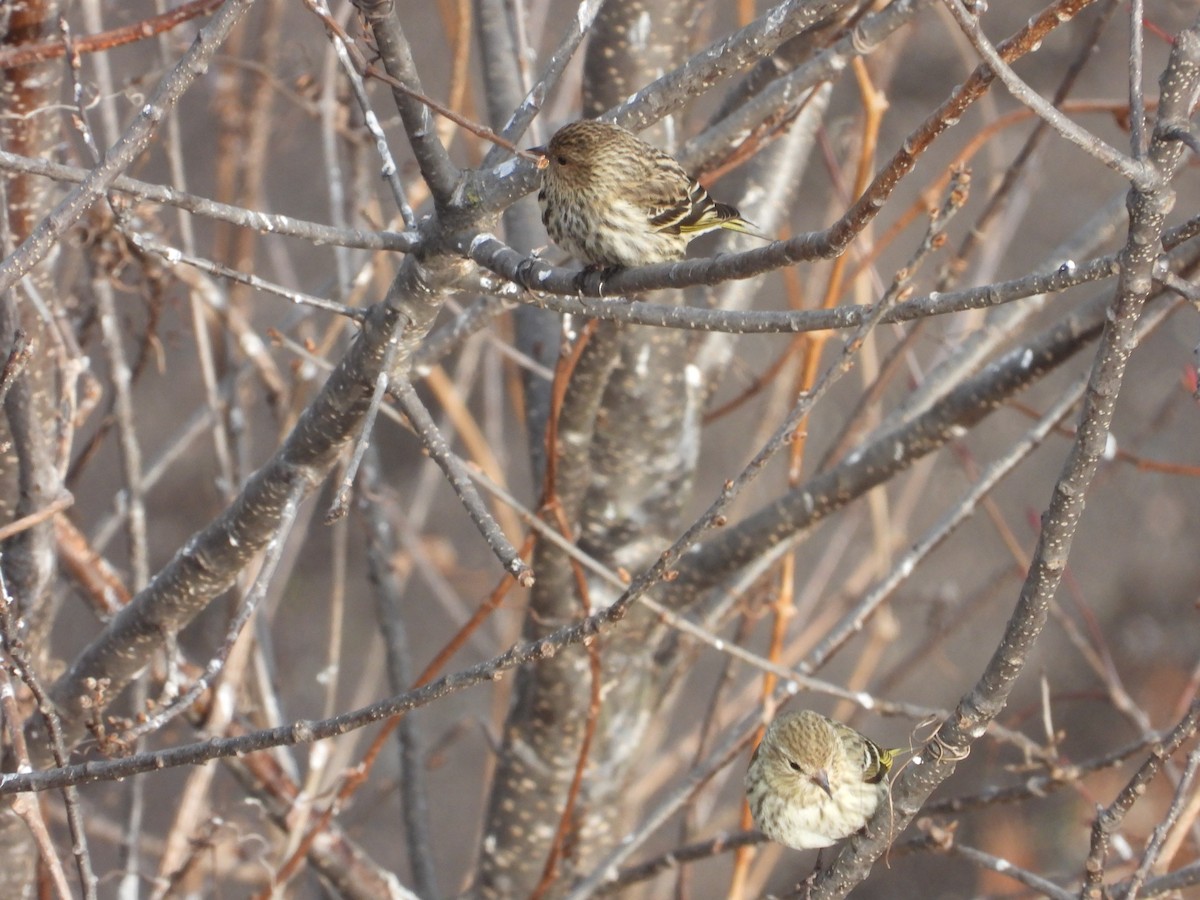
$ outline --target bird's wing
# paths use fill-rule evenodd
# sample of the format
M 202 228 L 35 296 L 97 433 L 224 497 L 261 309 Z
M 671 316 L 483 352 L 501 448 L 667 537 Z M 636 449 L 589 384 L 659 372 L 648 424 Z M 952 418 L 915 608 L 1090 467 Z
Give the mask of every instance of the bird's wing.
M 644 200 L 650 227 L 659 232 L 670 234 L 698 235 L 721 227 L 769 241 L 774 239 L 756 230 L 754 226 L 743 218 L 735 207 L 713 200 L 706 189 L 696 180 L 690 177 L 676 160 L 657 150 L 654 156 L 645 162 L 647 170 L 640 182 L 640 197 Z
M 651 158 L 644 160 L 645 170 L 638 186 L 641 199 L 645 204 L 649 225 L 657 231 L 672 234 L 686 233 L 696 230 L 695 225 L 699 218 L 714 205 L 706 190 L 689 176 L 675 160 L 664 153 L 656 151 Z
M 656 172 L 646 181 L 650 187 L 646 196 L 653 198 L 649 210 L 650 226 L 656 230 L 670 234 L 699 235 L 719 228 L 723 228 L 755 237 L 769 242 L 775 240 L 756 229 L 753 224 L 744 219 L 735 207 L 713 200 L 706 189 L 696 180 L 691 178 L 677 162 L 664 154 L 662 160 L 656 160 Z
M 865 783 L 879 783 L 890 770 L 894 756 L 894 751 L 884 749 L 854 729 L 837 722 L 833 722 L 848 758 L 856 765 L 861 765 Z
M 719 226 L 721 222 L 739 218 L 737 210 L 730 206 L 713 201 L 704 187 L 694 180 L 688 179 L 674 183 L 674 197 L 662 196 L 662 203 L 652 210 L 650 224 L 657 230 L 673 234 L 687 234 L 708 231 Z

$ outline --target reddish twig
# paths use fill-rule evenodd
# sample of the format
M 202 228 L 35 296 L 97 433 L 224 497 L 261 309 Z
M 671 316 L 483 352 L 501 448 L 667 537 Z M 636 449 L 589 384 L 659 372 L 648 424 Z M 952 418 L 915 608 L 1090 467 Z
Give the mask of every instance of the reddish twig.
M 146 18 L 129 25 L 73 40 L 70 46 L 72 54 L 96 53 L 142 40 L 169 30 L 185 22 L 206 14 L 219 7 L 224 0 L 191 0 L 174 9 L 162 14 Z M 36 44 L 0 50 L 0 69 L 14 68 L 44 62 L 64 56 L 68 50 L 67 41 L 53 40 Z

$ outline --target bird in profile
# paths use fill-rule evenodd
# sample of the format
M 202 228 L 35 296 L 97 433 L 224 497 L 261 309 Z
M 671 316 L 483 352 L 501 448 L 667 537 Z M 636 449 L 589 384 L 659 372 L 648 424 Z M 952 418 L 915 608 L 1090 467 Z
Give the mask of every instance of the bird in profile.
M 718 202 L 670 156 L 618 125 L 592 120 L 580 120 L 561 127 L 545 147 L 532 148 L 540 155 L 541 187 L 538 196 L 543 222 L 552 240 L 573 256 L 595 267 L 637 266 L 682 259 L 689 241 L 711 230 L 726 229 L 771 240 L 757 231 L 733 206 Z
M 770 724 L 753 755 L 744 780 L 747 800 L 757 827 L 772 840 L 796 849 L 825 848 L 863 828 L 888 790 L 885 778 L 898 751 L 886 750 L 852 728 L 812 711 L 805 710 L 781 714 Z

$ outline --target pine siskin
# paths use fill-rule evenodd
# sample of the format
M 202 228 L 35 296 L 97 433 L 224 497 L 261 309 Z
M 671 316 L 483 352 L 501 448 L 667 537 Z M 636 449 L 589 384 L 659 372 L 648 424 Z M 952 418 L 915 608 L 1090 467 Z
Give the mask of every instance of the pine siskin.
M 864 827 L 888 789 L 884 780 L 897 751 L 883 749 L 855 730 L 810 710 L 782 714 L 771 723 L 753 755 L 745 779 L 746 796 L 757 827 L 772 840 L 796 849 L 824 848 Z
M 684 258 L 687 244 L 698 235 L 720 228 L 765 238 L 731 206 L 713 201 L 706 190 L 669 156 L 618 125 L 582 119 L 558 129 L 547 146 L 532 150 L 541 154 L 542 184 L 538 197 L 546 230 L 558 245 L 577 258 L 593 266 L 636 266 Z

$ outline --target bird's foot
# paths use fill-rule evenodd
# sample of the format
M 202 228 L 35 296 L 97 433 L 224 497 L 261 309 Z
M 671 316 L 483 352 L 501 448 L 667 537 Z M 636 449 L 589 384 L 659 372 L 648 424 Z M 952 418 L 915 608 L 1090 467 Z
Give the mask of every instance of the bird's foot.
M 814 888 L 816 884 L 818 875 L 821 873 L 823 849 L 818 849 L 817 856 L 812 870 L 805 880 L 799 886 L 803 888 L 805 900 L 810 900 Z
M 534 292 L 535 288 L 535 273 L 539 263 L 544 263 L 538 258 L 534 254 L 522 260 L 517 266 L 514 275 L 515 282 L 529 292 Z
M 604 282 L 622 270 L 622 266 L 589 264 L 580 271 L 575 278 L 575 284 L 577 292 L 580 296 L 588 295 L 590 287 L 594 283 L 596 292 L 599 297 L 604 298 Z

